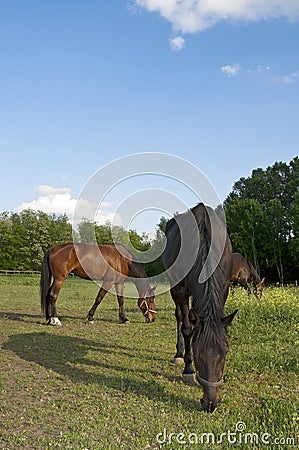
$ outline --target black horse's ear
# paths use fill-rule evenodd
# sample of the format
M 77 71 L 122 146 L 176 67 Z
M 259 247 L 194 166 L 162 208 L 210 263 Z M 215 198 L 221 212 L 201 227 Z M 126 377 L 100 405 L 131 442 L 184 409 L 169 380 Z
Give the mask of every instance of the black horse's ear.
M 192 327 L 192 329 L 197 328 L 199 327 L 200 323 L 200 318 L 196 312 L 193 308 L 190 308 L 188 316 L 189 317 L 189 321 Z
M 234 318 L 238 311 L 238 310 L 237 308 L 234 312 L 227 316 L 223 318 L 222 319 L 222 324 L 223 324 L 225 328 L 231 325 Z

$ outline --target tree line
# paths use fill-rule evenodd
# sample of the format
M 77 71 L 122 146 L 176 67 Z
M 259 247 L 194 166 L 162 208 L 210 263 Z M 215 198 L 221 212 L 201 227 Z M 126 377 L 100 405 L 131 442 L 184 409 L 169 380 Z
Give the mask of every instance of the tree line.
M 251 261 L 259 273 L 269 281 L 282 283 L 299 280 L 299 160 L 297 156 L 290 163 L 278 162 L 265 169 L 255 169 L 249 178 L 240 178 L 234 185 L 223 206 L 227 227 L 233 246 L 233 251 L 241 253 Z M 93 242 L 95 237 L 99 244 L 111 243 L 116 240 L 136 252 L 139 256 L 150 249 L 160 249 L 167 220 L 162 216 L 156 230 L 156 236 L 153 241 L 145 234 L 139 235 L 136 230 L 131 230 L 127 233 L 122 227 L 111 228 L 111 224 L 99 225 L 87 220 L 82 220 L 75 232 L 66 215 L 47 214 L 40 211 L 25 210 L 19 213 L 4 212 L 0 214 L 0 269 L 39 270 L 44 253 L 53 245 L 73 241 L 73 233 L 77 242 Z M 145 269 L 150 277 L 164 271 L 161 257 L 157 257 L 149 263 L 145 262 Z
M 228 230 L 233 246 L 234 251 L 241 253 L 251 261 L 259 273 L 269 281 L 277 281 L 281 283 L 299 280 L 299 160 L 296 156 L 290 163 L 278 162 L 264 170 L 260 168 L 252 171 L 251 177 L 241 178 L 234 185 L 232 191 L 224 202 L 224 208 Z
M 129 248 L 142 263 L 142 255 L 151 248 L 159 247 L 160 242 L 163 237 L 160 224 L 157 225 L 157 231 L 155 239 L 150 241 L 146 234 L 139 235 L 136 230 L 131 230 L 127 233 L 121 226 L 116 226 L 112 228 L 110 224 L 99 225 L 84 218 L 74 231 L 66 215 L 47 214 L 41 211 L 24 210 L 19 213 L 14 213 L 4 212 L 0 214 L 0 269 L 9 270 L 26 270 L 39 271 L 45 253 L 51 246 L 72 241 L 84 243 L 92 243 L 96 240 L 98 244 L 108 244 L 114 242 L 118 242 Z M 163 272 L 163 267 L 161 258 L 157 258 L 149 263 L 145 262 L 145 268 L 149 276 Z M 166 223 L 166 219 L 162 218 L 160 223 Z

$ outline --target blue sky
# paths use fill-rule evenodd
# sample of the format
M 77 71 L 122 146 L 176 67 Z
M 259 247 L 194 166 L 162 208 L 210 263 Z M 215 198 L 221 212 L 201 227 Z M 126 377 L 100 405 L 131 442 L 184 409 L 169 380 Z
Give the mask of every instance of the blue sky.
M 53 0 L 47 3 L 36 0 L 0 0 L 0 148 L 1 154 L 0 211 L 12 211 L 27 207 L 71 213 L 81 189 L 94 172 L 115 159 L 131 154 L 146 152 L 168 153 L 186 159 L 199 168 L 214 186 L 221 200 L 225 199 L 236 181 L 258 167 L 264 168 L 276 161 L 289 161 L 298 154 L 299 140 L 299 1 L 273 0 L 257 1 L 217 0 L 200 0 L 192 2 L 171 0 L 103 1 Z M 122 192 L 119 188 L 107 203 L 103 218 L 111 220 L 116 204 L 121 201 Z M 142 189 L 143 181 L 141 176 L 136 181 L 136 189 Z

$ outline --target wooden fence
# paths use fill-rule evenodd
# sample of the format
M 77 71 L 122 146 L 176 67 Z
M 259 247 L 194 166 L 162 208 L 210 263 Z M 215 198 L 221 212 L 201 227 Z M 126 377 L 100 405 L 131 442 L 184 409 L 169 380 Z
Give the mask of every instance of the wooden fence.
M 19 270 L 15 269 L 16 270 L 0 270 L 0 275 L 12 275 L 29 274 L 39 274 L 42 272 L 38 271 L 32 271 L 28 270 L 28 271 L 23 270 Z

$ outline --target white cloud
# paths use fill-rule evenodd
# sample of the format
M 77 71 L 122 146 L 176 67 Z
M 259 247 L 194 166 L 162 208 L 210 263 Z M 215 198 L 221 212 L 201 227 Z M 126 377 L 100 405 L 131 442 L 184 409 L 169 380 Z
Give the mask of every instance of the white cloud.
M 234 64 L 230 65 L 226 65 L 221 67 L 221 71 L 230 77 L 234 77 L 238 76 L 241 72 L 241 68 L 239 64 Z
M 57 188 L 47 185 L 39 185 L 33 190 L 38 194 L 38 198 L 33 200 L 30 202 L 23 202 L 20 206 L 16 208 L 16 212 L 20 212 L 25 209 L 30 209 L 36 211 L 42 211 L 48 214 L 66 214 L 71 222 L 72 221 L 77 204 L 77 199 L 73 198 L 70 188 Z M 112 222 L 114 218 L 114 213 L 110 211 L 104 210 L 107 208 L 111 208 L 111 204 L 107 202 L 101 202 L 101 210 L 97 210 L 97 205 L 93 205 L 87 200 L 80 199 L 80 220 L 83 218 L 87 218 L 95 221 L 100 224 L 104 224 L 108 221 Z M 97 211 L 95 217 L 90 217 L 90 211 Z
M 271 66 L 267 65 L 268 66 L 258 65 L 256 69 L 258 73 L 259 71 L 259 73 L 270 72 L 272 70 Z
M 179 36 L 176 37 L 172 39 L 169 39 L 170 45 L 172 50 L 177 51 L 179 51 L 183 49 L 185 45 L 185 39 L 183 37 Z
M 39 195 L 37 199 L 27 202 L 22 203 L 16 210 L 18 212 L 24 209 L 31 209 L 36 211 L 40 210 L 46 213 L 66 214 L 68 216 L 72 216 L 76 205 L 76 199 L 72 198 L 71 194 L 71 190 L 68 188 L 54 188 L 50 186 L 46 185 L 40 185 L 33 190 Z
M 51 186 L 47 185 L 38 185 L 33 191 L 42 196 L 61 195 L 66 195 L 71 193 L 70 189 L 68 188 L 55 188 Z
M 299 76 L 299 72 L 293 72 L 292 74 L 286 75 L 281 78 L 281 83 L 287 85 L 291 84 L 295 82 Z
M 223 20 L 257 21 L 283 17 L 291 21 L 296 21 L 299 17 L 299 0 L 133 0 L 133 4 L 152 12 L 157 12 L 172 24 L 174 30 L 188 33 L 192 33 L 202 31 L 210 27 Z
M 253 76 L 255 75 L 260 76 L 265 75 L 268 79 L 270 75 L 273 81 L 273 68 L 269 65 L 257 65 L 255 66 L 251 65 L 248 67 L 243 67 L 239 64 L 229 64 L 225 65 L 220 68 L 221 72 L 225 74 L 230 77 L 236 77 L 242 74 L 249 76 Z M 299 72 L 295 72 L 289 76 L 290 81 L 288 77 L 284 77 L 279 80 L 275 80 L 281 82 L 285 81 L 285 84 L 287 84 L 288 80 L 291 82 L 295 81 L 296 77 L 299 76 Z

